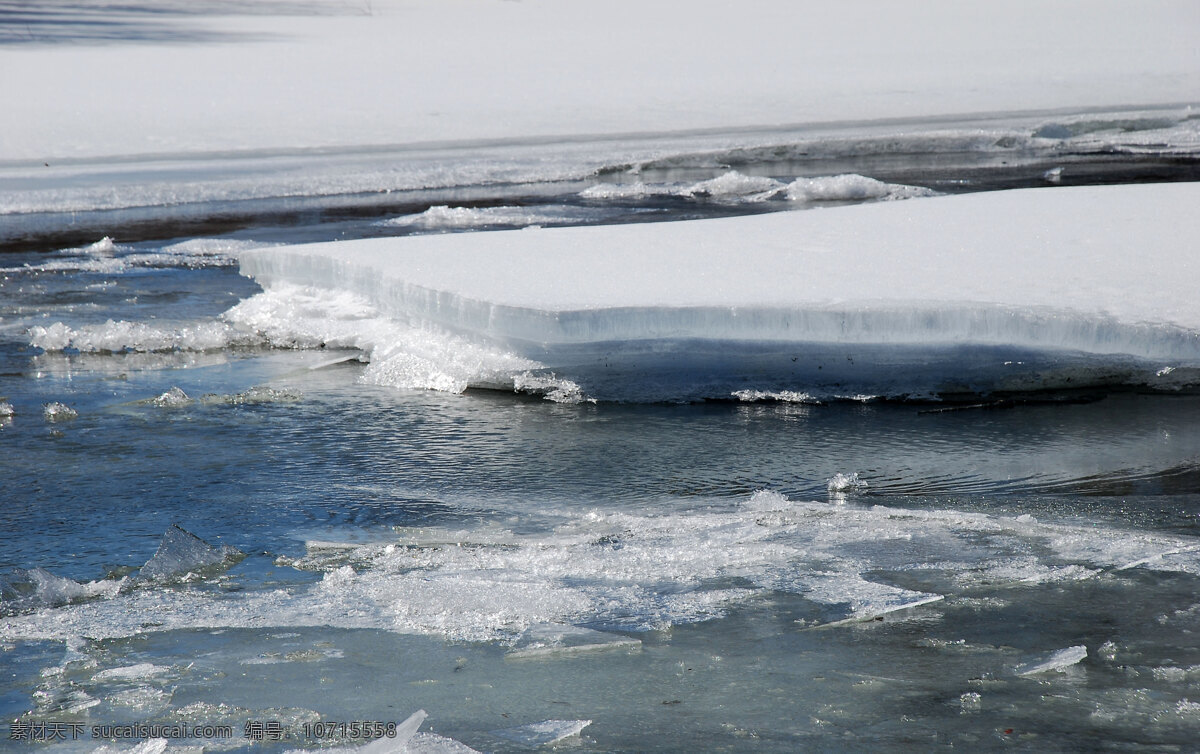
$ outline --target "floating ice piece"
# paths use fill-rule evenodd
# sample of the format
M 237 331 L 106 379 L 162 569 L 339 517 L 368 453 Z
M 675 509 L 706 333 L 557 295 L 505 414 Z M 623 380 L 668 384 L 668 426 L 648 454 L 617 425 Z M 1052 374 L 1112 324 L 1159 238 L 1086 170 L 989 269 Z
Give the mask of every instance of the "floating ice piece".
M 798 202 L 843 201 L 888 200 L 934 196 L 938 193 L 928 188 L 888 183 L 857 174 L 844 174 L 844 175 L 797 179 L 786 187 L 787 199 Z
M 43 405 L 43 414 L 46 420 L 52 422 L 56 422 L 70 420 L 75 418 L 79 415 L 76 410 L 60 402 L 51 402 Z
M 118 691 L 106 693 L 105 700 L 111 706 L 128 708 L 149 715 L 154 715 L 167 709 L 170 705 L 173 698 L 174 690 L 170 689 L 157 688 L 151 685 L 137 685 L 132 687 Z M 202 749 L 196 754 L 203 754 Z
M 124 748 L 113 745 L 102 745 L 92 750 L 92 754 L 167 754 L 169 746 L 169 740 L 165 738 L 150 738 L 130 748 Z M 176 754 L 176 747 L 170 747 L 170 754 Z M 181 748 L 179 754 L 191 749 L 191 747 Z
M 1082 645 L 1077 645 L 1052 652 L 1045 656 L 1019 665 L 1013 669 L 1016 674 L 1022 676 L 1029 676 L 1056 670 L 1062 670 L 1078 663 L 1087 657 L 1088 653 L 1086 647 Z
M 656 196 L 670 195 L 678 193 L 679 189 L 674 186 L 663 184 L 648 184 L 641 181 L 631 183 L 623 183 L 619 184 L 607 183 L 596 184 L 580 192 L 580 198 L 600 200 L 627 199 L 641 199 Z
M 593 222 L 604 217 L 604 213 L 566 205 L 508 206 L 475 208 L 471 207 L 452 207 L 438 204 L 419 214 L 398 217 L 380 221 L 378 225 L 392 227 L 412 227 L 427 230 L 461 230 L 492 227 L 525 227 L 548 224 L 562 225 Z
M 477 751 L 458 741 L 431 733 L 417 733 L 407 744 L 405 754 L 479 754 Z
M 721 200 L 748 201 L 753 202 L 762 201 L 775 195 L 784 190 L 785 185 L 769 177 L 748 176 L 735 171 L 728 171 L 720 176 L 696 183 L 682 190 L 679 195 L 690 197 L 706 197 Z
M 741 402 L 763 402 L 772 401 L 782 403 L 809 404 L 821 404 L 822 402 L 807 392 L 792 391 L 788 390 L 778 391 L 746 390 L 738 390 L 730 394 Z
M 402 743 L 406 742 L 414 736 L 422 723 L 427 718 L 427 713 L 422 709 L 410 715 L 407 719 L 397 726 L 396 736 L 393 740 L 398 743 Z
M 286 661 L 283 656 L 277 653 L 266 653 L 250 658 L 240 659 L 239 664 L 244 665 L 258 665 L 281 664 Z
M 513 376 L 513 388 L 516 392 L 542 395 L 548 400 L 559 403 L 575 404 L 596 401 L 585 397 L 579 385 L 569 380 L 556 378 L 553 374 L 547 375 L 535 375 L 529 372 Z
M 398 744 L 392 739 L 385 738 L 363 746 L 351 746 L 320 749 L 321 754 L 479 754 L 476 750 L 450 738 L 431 733 L 418 733 L 404 744 Z M 291 749 L 285 754 L 311 754 L 312 750 Z
M 8 418 L 14 416 L 16 413 L 15 409 L 12 404 L 4 400 L 0 400 L 0 418 Z
M 419 710 L 397 725 L 395 737 L 383 737 L 362 746 L 340 747 L 322 750 L 327 754 L 396 754 L 416 752 L 449 752 L 472 751 L 466 747 L 459 748 L 452 746 L 444 748 L 439 747 L 440 742 L 458 744 L 450 739 L 435 736 L 431 738 L 414 741 L 420 726 L 427 717 L 425 710 Z M 303 750 L 290 750 L 285 754 L 308 754 Z
M 33 692 L 32 696 L 39 710 L 44 713 L 64 712 L 70 714 L 77 714 L 100 704 L 101 700 L 91 696 L 84 690 L 76 687 L 72 684 L 62 684 L 55 681 L 48 684 L 42 684 Z
M 254 386 L 247 390 L 236 394 L 206 394 L 201 397 L 201 402 L 208 404 L 247 405 L 260 405 L 276 403 L 288 403 L 295 402 L 301 399 L 302 395 L 298 390 L 284 388 L 279 389 L 262 386 Z
M 240 254 L 241 269 L 272 293 L 309 286 L 337 297 L 351 293 L 398 327 L 371 329 L 372 337 L 348 344 L 369 351 L 372 362 L 408 355 L 422 374 L 448 376 L 430 386 L 511 388 L 517 375 L 552 375 L 578 385 L 583 395 L 602 400 L 685 400 L 725 397 L 738 390 L 807 392 L 818 397 L 862 395 L 900 397 L 1156 384 L 1154 374 L 1165 363 L 1200 368 L 1200 312 L 1189 277 L 1153 274 L 1187 264 L 1188 239 L 1200 236 L 1200 183 L 1032 189 L 953 196 L 902 205 L 890 202 L 831 209 L 685 222 L 549 229 L 535 234 L 506 232 L 371 239 L 252 250 Z M 286 332 L 285 305 L 270 327 Z M 1200 381 L 1200 369 L 1179 373 Z
M 168 581 L 180 579 L 190 573 L 208 574 L 226 569 L 244 558 L 244 554 L 235 548 L 225 545 L 214 547 L 178 526 L 173 524 L 165 533 L 155 554 L 141 569 L 139 578 L 160 581 Z
M 181 407 L 190 404 L 193 400 L 180 388 L 175 386 L 151 400 L 154 405 L 162 407 Z
M 810 627 L 831 627 L 875 620 L 883 620 L 885 616 L 942 600 L 943 595 L 915 591 L 867 580 L 856 574 L 817 574 L 807 577 L 802 592 L 809 600 L 827 605 L 848 607 L 850 614 L 843 618 L 817 624 L 805 623 Z
M 850 490 L 858 490 L 867 488 L 868 484 L 864 481 L 860 479 L 857 472 L 850 475 L 846 475 L 839 472 L 827 481 L 827 488 L 830 493 L 843 493 Z
M 828 628 L 880 620 L 885 620 L 885 616 L 943 600 L 943 595 L 910 592 L 901 599 L 856 606 L 852 615 L 843 619 L 807 626 L 813 628 Z
M 95 674 L 94 679 L 103 681 L 114 680 L 133 680 L 147 678 L 169 672 L 169 667 L 146 663 L 139 663 L 133 665 L 108 669 Z
M 226 323 L 213 321 L 200 321 L 181 324 L 174 328 L 139 322 L 109 320 L 104 323 L 73 328 L 61 322 L 46 326 L 34 326 L 29 329 L 30 344 L 47 351 L 76 350 L 83 352 L 116 353 L 128 352 L 199 351 L 222 349 L 232 345 L 249 345 L 261 343 L 261 339 L 247 333 L 236 330 Z
M 591 720 L 546 720 L 541 722 L 510 728 L 490 731 L 492 735 L 519 743 L 532 748 L 538 746 L 554 743 L 569 737 L 577 735 L 586 727 L 591 724 Z
M 1113 569 L 1115 571 L 1121 571 L 1162 562 L 1164 559 L 1174 555 L 1197 552 L 1200 547 L 1179 547 L 1150 555 L 1128 563 L 1123 564 Z
M 100 240 L 80 249 L 79 251 L 86 254 L 106 256 L 111 256 L 116 250 L 115 243 L 111 237 L 105 236 Z
M 763 202 L 784 195 L 794 202 L 820 202 L 824 201 L 857 202 L 936 196 L 937 192 L 921 187 L 887 183 L 857 174 L 803 178 L 784 184 L 771 178 L 745 175 L 735 171 L 729 171 L 717 177 L 685 186 L 677 184 L 599 184 L 581 192 L 580 197 L 592 199 L 638 199 L 654 196 L 671 195 L 688 198 L 709 198 L 728 202 L 747 203 Z
M 0 600 L 5 606 L 0 612 L 21 611 L 42 607 L 63 605 L 98 597 L 113 597 L 119 592 L 124 580 L 105 580 L 82 583 L 56 575 L 41 567 L 32 569 L 16 569 L 4 576 L 0 576 Z
M 642 643 L 638 640 L 602 631 L 561 624 L 545 623 L 529 627 L 518 640 L 516 646 L 505 654 L 508 659 L 523 659 L 566 656 L 618 649 L 631 650 L 640 649 Z

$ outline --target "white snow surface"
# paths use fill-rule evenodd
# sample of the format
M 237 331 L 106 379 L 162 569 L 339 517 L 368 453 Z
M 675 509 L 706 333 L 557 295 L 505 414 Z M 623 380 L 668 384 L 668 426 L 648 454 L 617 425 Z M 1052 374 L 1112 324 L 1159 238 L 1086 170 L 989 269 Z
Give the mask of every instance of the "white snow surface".
M 229 3 L 198 6 L 170 0 L 153 4 L 72 4 L 66 23 L 98 10 L 106 13 L 102 36 L 87 24 L 37 23 L 0 29 L 0 159 L 53 163 L 63 158 L 478 140 L 545 135 L 608 134 L 806 122 L 1194 101 L 1200 89 L 1199 6 L 1189 0 L 1169 0 L 1139 5 L 1135 13 L 1117 0 L 1069 0 L 1048 4 L 1001 0 L 980 4 L 942 0 L 806 5 L 780 0 L 751 0 L 734 6 L 713 2 L 611 0 L 607 2 L 399 0 Z M 30 5 L 30 12 L 58 13 L 57 2 Z
M 358 344 L 348 332 L 330 339 L 390 358 L 416 344 L 423 365 L 453 362 L 453 387 L 507 385 L 518 375 L 544 368 L 601 397 L 629 397 L 631 383 L 656 380 L 681 352 L 706 386 L 658 386 L 654 398 L 689 398 L 697 388 L 725 397 L 743 390 L 805 390 L 820 370 L 827 384 L 874 394 L 934 390 L 949 383 L 1022 388 L 1054 387 L 1045 370 L 1076 368 L 1074 385 L 1108 381 L 1188 380 L 1200 363 L 1200 303 L 1197 299 L 1200 184 L 1162 184 L 1018 190 L 702 221 L 377 239 L 249 250 L 239 254 L 242 271 L 264 284 L 269 307 L 246 301 L 231 318 L 280 340 L 288 309 L 272 297 L 294 285 L 353 297 L 358 321 L 367 312 L 405 326 L 351 328 L 369 334 Z M 915 377 L 904 385 L 905 364 Z M 750 384 L 729 376 L 750 374 Z

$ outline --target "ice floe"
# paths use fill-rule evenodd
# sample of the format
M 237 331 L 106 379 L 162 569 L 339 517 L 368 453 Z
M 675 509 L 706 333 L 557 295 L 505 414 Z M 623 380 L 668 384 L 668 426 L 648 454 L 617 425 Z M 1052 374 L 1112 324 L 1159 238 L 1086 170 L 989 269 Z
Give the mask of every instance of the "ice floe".
M 61 249 L 44 261 L 16 267 L 0 267 L 0 272 L 75 272 L 117 275 L 157 268 L 180 268 L 223 267 L 235 264 L 236 251 L 271 245 L 259 242 L 198 238 L 162 246 L 118 244 L 108 237 L 84 247 Z
M 580 197 L 593 200 L 639 200 L 654 197 L 674 197 L 706 200 L 738 204 L 751 204 L 785 199 L 798 203 L 861 202 L 875 200 L 891 200 L 935 196 L 938 192 L 923 187 L 894 184 L 857 174 L 800 178 L 786 184 L 771 177 L 746 175 L 733 169 L 716 177 L 692 183 L 649 183 L 642 181 L 627 183 L 603 183 L 594 185 L 580 192 Z
M 1078 645 L 1054 651 L 1042 657 L 1020 664 L 1013 669 L 1016 674 L 1022 676 L 1032 676 L 1052 671 L 1060 671 L 1079 663 L 1088 657 L 1088 652 L 1086 646 Z
M 242 270 L 268 288 L 226 316 L 280 343 L 293 326 L 297 342 L 332 342 L 368 352 L 377 382 L 455 390 L 473 387 L 512 389 L 518 374 L 567 380 L 589 399 L 653 400 L 805 393 L 821 398 L 857 394 L 912 397 L 1160 384 L 1162 361 L 1180 365 L 1161 388 L 1174 390 L 1200 380 L 1200 317 L 1187 275 L 1160 276 L 1151 271 L 1187 265 L 1188 239 L 1200 233 L 1200 222 L 1189 208 L 1200 199 L 1193 183 L 1012 191 L 939 198 L 901 207 L 887 203 L 807 213 L 787 213 L 691 222 L 340 242 L 249 251 L 241 256 Z M 309 312 L 294 326 L 283 316 L 294 301 Z M 341 310 L 360 312 L 353 330 Z
M 612 650 L 635 650 L 641 647 L 641 640 L 616 634 L 562 624 L 538 624 L 528 628 L 506 654 L 508 659 L 527 659 L 570 656 Z
M 153 677 L 168 672 L 169 668 L 151 663 L 139 663 L 132 665 L 112 668 L 98 672 L 92 678 L 97 681 L 120 680 L 124 681 L 141 679 Z
M 50 422 L 56 422 L 65 421 L 77 418 L 78 412 L 73 408 L 61 402 L 54 401 L 44 404 L 43 409 L 43 415 L 46 420 Z
M 786 194 L 788 199 L 795 202 L 821 202 L 879 200 L 893 200 L 935 196 L 938 192 L 921 187 L 891 184 L 858 174 L 846 174 L 833 176 L 797 179 L 786 187 Z
M 45 326 L 38 325 L 30 328 L 29 335 L 31 344 L 46 351 L 127 352 L 188 350 L 199 351 L 222 349 L 237 345 L 257 345 L 263 341 L 246 333 L 234 331 L 227 323 L 216 321 L 188 323 L 173 327 L 137 322 L 109 320 L 102 324 L 84 325 L 76 328 L 60 322 Z
M 585 727 L 591 724 L 591 720 L 547 720 L 522 726 L 490 731 L 493 736 L 513 741 L 528 747 L 534 747 L 556 743 L 568 737 L 579 735 Z
M 394 228 L 409 228 L 427 231 L 446 231 L 484 229 L 517 228 L 546 225 L 567 225 L 596 223 L 617 216 L 613 211 L 564 205 L 501 206 L 493 207 L 452 207 L 445 205 L 436 205 L 418 214 L 401 216 L 378 222 L 380 226 Z
M 0 576 L 0 614 L 7 612 L 23 612 L 49 606 L 57 606 L 102 597 L 111 597 L 117 594 L 124 584 L 124 580 L 100 580 L 83 583 L 56 575 L 45 569 L 39 567 L 31 569 L 15 569 Z
M 164 534 L 158 548 L 153 557 L 142 566 L 138 577 L 145 580 L 159 581 L 186 580 L 193 575 L 206 574 L 226 569 L 244 558 L 244 554 L 235 548 L 225 545 L 214 547 L 193 534 L 173 524 Z
M 169 408 L 176 408 L 185 406 L 192 403 L 192 399 L 180 388 L 175 386 L 156 397 L 151 401 L 154 405 Z
M 331 754 L 473 754 L 475 750 L 453 739 L 431 733 L 423 733 L 417 732 L 428 715 L 424 710 L 419 710 L 397 725 L 394 736 L 383 737 L 362 745 L 322 748 L 321 751 Z M 291 749 L 286 754 L 305 754 L 305 749 Z
M 850 490 L 858 490 L 867 488 L 868 484 L 860 478 L 857 472 L 847 475 L 839 472 L 827 481 L 827 488 L 830 493 L 843 493 Z

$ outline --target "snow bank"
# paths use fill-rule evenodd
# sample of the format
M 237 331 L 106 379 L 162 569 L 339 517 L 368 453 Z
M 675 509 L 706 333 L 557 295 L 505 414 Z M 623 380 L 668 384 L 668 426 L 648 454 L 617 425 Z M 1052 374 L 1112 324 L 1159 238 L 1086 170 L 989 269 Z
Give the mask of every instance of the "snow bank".
M 251 250 L 240 254 L 241 268 L 271 292 L 294 285 L 353 295 L 401 327 L 391 342 L 377 327 L 360 347 L 390 357 L 416 343 L 424 360 L 459 359 L 457 385 L 503 386 L 519 374 L 550 374 L 571 382 L 593 398 L 680 399 L 790 390 L 821 396 L 857 392 L 879 395 L 1045 389 L 1131 382 L 1177 387 L 1195 382 L 1200 360 L 1200 307 L 1194 295 L 1197 267 L 1194 238 L 1200 237 L 1200 185 L 1166 184 L 1012 191 L 706 221 L 365 240 Z M 478 375 L 460 362 L 467 347 Z M 256 323 L 259 329 L 287 328 L 274 320 Z M 454 345 L 437 350 L 429 341 Z

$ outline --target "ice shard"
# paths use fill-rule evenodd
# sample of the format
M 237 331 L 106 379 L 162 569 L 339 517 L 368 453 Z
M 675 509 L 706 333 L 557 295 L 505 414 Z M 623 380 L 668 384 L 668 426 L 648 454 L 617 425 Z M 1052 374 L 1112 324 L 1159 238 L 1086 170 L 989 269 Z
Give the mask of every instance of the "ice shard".
M 577 735 L 586 727 L 591 724 L 591 720 L 547 720 L 527 725 L 492 731 L 492 735 L 531 747 L 555 743 L 571 736 Z
M 140 579 L 159 581 L 170 581 L 184 579 L 188 574 L 207 575 L 227 569 L 245 557 L 243 553 L 235 548 L 225 545 L 214 547 L 195 535 L 173 524 L 165 533 L 155 554 L 140 570 Z

